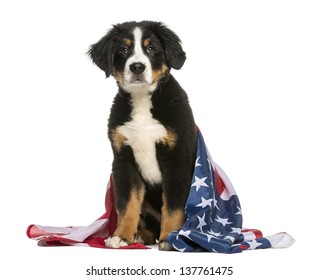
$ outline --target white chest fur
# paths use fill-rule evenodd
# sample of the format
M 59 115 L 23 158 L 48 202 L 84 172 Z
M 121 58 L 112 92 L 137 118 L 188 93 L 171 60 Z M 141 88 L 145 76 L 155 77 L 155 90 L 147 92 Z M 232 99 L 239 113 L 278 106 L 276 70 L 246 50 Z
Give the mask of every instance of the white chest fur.
M 162 181 L 162 177 L 156 156 L 156 143 L 160 141 L 167 133 L 165 127 L 152 117 L 152 115 L 150 111 L 152 107 L 151 96 L 147 93 L 137 93 L 132 94 L 132 105 L 133 109 L 131 114 L 132 120 L 117 128 L 117 131 L 127 138 L 125 144 L 131 147 L 136 161 L 139 167 L 140 172 L 145 180 L 150 183 L 159 183 Z

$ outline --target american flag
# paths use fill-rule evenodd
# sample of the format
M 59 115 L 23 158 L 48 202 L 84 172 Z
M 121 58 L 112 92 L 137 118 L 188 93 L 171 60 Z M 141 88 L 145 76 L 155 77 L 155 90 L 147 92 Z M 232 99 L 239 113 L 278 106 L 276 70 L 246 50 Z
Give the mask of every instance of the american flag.
M 175 250 L 182 252 L 190 252 L 205 251 L 223 253 L 236 253 L 245 250 L 271 248 L 283 248 L 288 247 L 293 244 L 295 240 L 291 236 L 285 232 L 278 233 L 271 236 L 263 237 L 262 232 L 255 229 L 246 229 L 242 228 L 242 213 L 240 203 L 237 195 L 229 179 L 223 171 L 212 159 L 204 142 L 201 132 L 198 129 L 197 153 L 192 183 L 189 187 L 189 193 L 185 208 L 186 220 L 184 226 L 180 229 L 169 234 L 168 241 Z M 101 217 L 88 226 L 72 227 L 58 227 L 42 226 L 33 224 L 28 227 L 27 234 L 29 238 L 38 240 L 38 245 L 42 246 L 73 245 L 89 246 L 101 248 L 105 248 L 104 240 L 113 234 L 116 226 L 116 212 L 114 206 L 113 182 L 111 177 L 107 186 L 105 205 L 106 211 Z M 147 247 L 139 243 L 136 243 L 122 248 L 131 249 L 143 249 Z
M 280 233 L 270 237 L 264 238 L 261 231 L 254 229 L 242 229 L 242 212 L 240 203 L 237 195 L 230 181 L 224 172 L 212 159 L 205 144 L 201 133 L 198 130 L 197 152 L 194 172 L 188 198 L 185 209 L 186 217 L 186 221 L 183 227 L 179 230 L 173 232 L 168 236 L 168 240 L 174 249 L 182 252 L 205 251 L 224 253 L 236 253 L 248 249 L 262 249 L 272 247 L 289 247 L 295 240 L 286 233 Z

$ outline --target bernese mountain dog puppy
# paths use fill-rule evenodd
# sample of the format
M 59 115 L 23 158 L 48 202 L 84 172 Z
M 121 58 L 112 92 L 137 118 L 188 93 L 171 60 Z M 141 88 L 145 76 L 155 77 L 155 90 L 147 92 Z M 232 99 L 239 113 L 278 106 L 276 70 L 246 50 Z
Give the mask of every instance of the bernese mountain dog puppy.
M 122 247 L 135 242 L 142 242 L 146 244 L 155 244 L 158 239 L 160 250 L 172 250 L 166 240 L 169 233 L 180 228 L 184 223 L 184 209 L 191 181 L 195 163 L 196 147 L 196 128 L 193 116 L 186 93 L 170 73 L 171 68 L 180 69 L 184 64 L 186 56 L 182 48 L 180 39 L 176 34 L 160 22 L 144 21 L 140 22 L 127 22 L 115 25 L 109 32 L 96 43 L 91 46 L 88 53 L 94 63 L 105 72 L 106 77 L 113 76 L 117 82 L 118 90 L 112 106 L 108 124 L 108 135 L 112 146 L 114 157 L 112 167 L 112 172 L 114 183 L 115 205 L 117 216 L 117 225 L 114 234 L 105 241 L 106 246 L 114 248 Z

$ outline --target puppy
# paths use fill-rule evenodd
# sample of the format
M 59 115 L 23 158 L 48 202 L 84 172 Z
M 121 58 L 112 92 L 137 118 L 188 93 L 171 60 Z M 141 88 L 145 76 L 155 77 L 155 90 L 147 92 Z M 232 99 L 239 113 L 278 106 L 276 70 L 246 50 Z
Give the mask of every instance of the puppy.
M 126 246 L 137 241 L 146 244 L 155 244 L 159 239 L 159 250 L 171 250 L 166 240 L 169 233 L 182 227 L 184 220 L 184 208 L 192 178 L 195 160 L 196 148 L 196 128 L 192 112 L 185 92 L 170 73 L 171 68 L 180 69 L 184 64 L 186 56 L 181 46 L 181 41 L 177 35 L 160 22 L 143 21 L 141 22 L 127 22 L 115 25 L 109 32 L 96 43 L 91 46 L 88 53 L 94 63 L 105 72 L 106 77 L 113 76 L 117 82 L 118 92 L 114 99 L 108 123 L 108 135 L 112 146 L 114 157 L 112 168 L 112 172 L 114 183 L 115 205 L 117 216 L 117 226 L 113 236 L 106 240 L 106 246 L 116 248 Z

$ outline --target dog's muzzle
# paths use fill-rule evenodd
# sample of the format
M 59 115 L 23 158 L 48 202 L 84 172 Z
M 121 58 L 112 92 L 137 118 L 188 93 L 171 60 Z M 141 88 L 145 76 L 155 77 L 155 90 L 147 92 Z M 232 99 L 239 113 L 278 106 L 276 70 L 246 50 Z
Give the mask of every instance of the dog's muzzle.
M 144 74 L 146 67 L 146 65 L 138 62 L 139 63 L 132 63 L 129 67 L 129 68 L 132 73 L 130 81 L 132 83 L 141 83 L 146 82 L 145 76 Z

